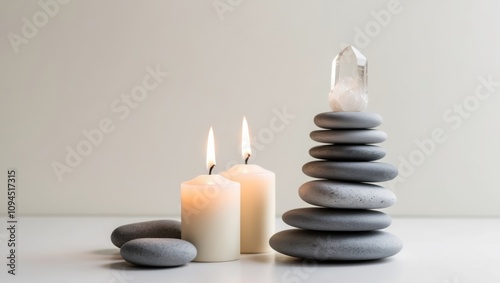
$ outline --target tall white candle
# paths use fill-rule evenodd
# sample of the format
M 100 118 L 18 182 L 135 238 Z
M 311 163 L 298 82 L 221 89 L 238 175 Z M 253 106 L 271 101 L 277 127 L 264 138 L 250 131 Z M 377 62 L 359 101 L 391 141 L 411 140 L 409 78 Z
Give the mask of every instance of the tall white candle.
M 181 184 L 181 238 L 190 242 L 197 248 L 197 255 L 194 261 L 209 262 L 227 261 L 239 259 L 240 250 L 240 184 L 227 179 L 220 175 L 211 175 L 211 171 L 215 165 L 215 158 L 213 142 L 213 132 L 210 128 L 207 150 L 207 167 L 209 171 L 209 175 L 201 175 L 191 180 Z
M 226 177 L 241 184 L 241 253 L 259 253 L 271 251 L 269 244 L 269 238 L 275 233 L 275 219 L 276 215 L 275 204 L 275 174 L 257 165 L 247 164 L 248 159 L 251 155 L 251 149 L 248 128 L 246 118 L 243 119 L 242 140 L 242 153 L 245 164 L 236 165 L 221 174 Z

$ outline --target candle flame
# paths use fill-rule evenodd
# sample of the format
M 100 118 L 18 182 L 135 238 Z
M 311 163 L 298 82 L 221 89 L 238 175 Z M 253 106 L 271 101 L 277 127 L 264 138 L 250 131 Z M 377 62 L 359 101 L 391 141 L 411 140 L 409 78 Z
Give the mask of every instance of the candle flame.
M 246 117 L 243 117 L 242 128 L 242 156 L 245 161 L 246 162 L 251 155 L 251 146 L 250 142 L 249 131 L 247 122 Z
M 208 139 L 207 144 L 207 152 L 206 159 L 207 171 L 208 169 L 210 173 L 211 171 L 211 170 L 216 164 L 215 154 L 214 137 L 212 126 L 209 131 Z

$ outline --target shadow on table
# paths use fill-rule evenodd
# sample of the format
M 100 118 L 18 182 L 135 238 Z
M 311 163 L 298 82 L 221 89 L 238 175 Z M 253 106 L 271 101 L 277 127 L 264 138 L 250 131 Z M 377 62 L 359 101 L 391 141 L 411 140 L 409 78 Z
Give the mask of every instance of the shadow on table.
M 276 253 L 270 253 L 268 254 L 261 254 L 249 256 L 248 260 L 267 264 L 272 262 L 277 265 L 286 266 L 309 265 L 315 265 L 319 267 L 324 267 L 341 266 L 346 267 L 350 266 L 379 265 L 383 265 L 388 264 L 394 260 L 389 258 L 375 260 L 353 261 L 319 261 L 312 259 L 304 259 L 296 258 Z
M 90 253 L 101 256 L 106 257 L 112 260 L 118 260 L 122 259 L 120 253 L 119 249 L 103 249 L 99 250 L 95 250 Z
M 123 261 L 116 262 L 107 264 L 104 264 L 103 267 L 106 268 L 117 270 L 136 271 L 140 271 L 149 270 L 147 271 L 155 270 L 159 270 L 172 269 L 181 268 L 187 265 L 168 267 L 156 267 L 140 266 L 134 265 L 123 260 Z

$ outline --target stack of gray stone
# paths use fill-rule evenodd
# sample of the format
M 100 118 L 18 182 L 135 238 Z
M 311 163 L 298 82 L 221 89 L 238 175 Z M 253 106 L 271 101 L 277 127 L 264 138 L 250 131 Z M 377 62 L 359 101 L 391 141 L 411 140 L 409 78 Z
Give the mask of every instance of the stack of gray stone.
M 366 112 L 325 112 L 314 117 L 314 123 L 323 130 L 312 131 L 310 135 L 312 140 L 326 144 L 311 148 L 309 152 L 311 156 L 320 160 L 307 163 L 302 167 L 304 174 L 318 179 L 303 184 L 299 189 L 299 195 L 304 201 L 317 207 L 298 208 L 287 212 L 283 215 L 284 222 L 297 228 L 279 232 L 271 237 L 270 244 L 276 251 L 295 257 L 319 260 L 371 260 L 384 258 L 397 254 L 402 248 L 402 240 L 391 234 L 380 230 L 388 227 L 391 223 L 390 216 L 374 209 L 386 208 L 397 202 L 393 191 L 372 183 L 392 180 L 398 175 L 397 169 L 393 165 L 376 161 L 385 156 L 385 150 L 375 144 L 385 141 L 387 136 L 383 131 L 373 129 L 382 124 L 382 117 L 378 114 Z

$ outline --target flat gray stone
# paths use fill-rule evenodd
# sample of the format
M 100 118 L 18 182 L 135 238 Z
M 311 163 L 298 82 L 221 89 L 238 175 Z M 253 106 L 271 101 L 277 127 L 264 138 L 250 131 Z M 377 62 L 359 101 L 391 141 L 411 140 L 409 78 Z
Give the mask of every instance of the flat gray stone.
M 398 253 L 403 247 L 402 241 L 397 237 L 387 232 L 379 231 L 353 232 L 336 232 L 314 231 L 294 229 L 279 232 L 272 236 L 269 242 L 272 248 L 281 253 L 294 257 L 319 261 L 337 260 L 342 261 L 375 260 L 392 256 Z
M 302 168 L 303 173 L 311 177 L 333 180 L 361 182 L 382 182 L 394 179 L 398 175 L 398 171 L 396 167 L 390 164 L 379 162 L 346 162 L 324 161 L 313 161 L 305 164 Z
M 367 144 L 380 143 L 386 140 L 387 136 L 385 132 L 378 130 L 367 129 L 365 130 L 318 130 L 310 132 L 310 138 L 315 141 L 323 143 L 344 144 Z
M 142 266 L 157 267 L 166 267 L 183 265 L 193 260 L 197 256 L 197 251 L 194 245 L 184 240 L 178 239 L 156 238 L 143 238 L 129 241 L 122 246 L 120 253 L 123 259 L 130 263 Z
M 317 114 L 314 118 L 314 123 L 319 127 L 327 129 L 362 129 L 373 128 L 378 126 L 382 124 L 383 120 L 381 116 L 377 113 L 365 112 L 332 112 L 334 111 Z
M 390 216 L 380 211 L 360 209 L 339 209 L 323 208 L 309 207 L 290 210 L 283 214 L 282 219 L 289 225 L 299 228 L 308 230 L 329 231 L 369 231 L 387 228 L 391 224 L 391 220 Z
M 181 225 L 179 221 L 173 220 L 154 220 L 156 221 L 151 221 L 135 223 L 124 225 L 117 228 L 112 232 L 111 237 L 111 241 L 116 247 L 121 248 L 123 244 L 131 240 L 141 238 L 174 238 L 181 239 Z
M 301 199 L 310 204 L 330 208 L 365 209 L 377 209 L 389 207 L 396 203 L 397 198 L 393 192 L 383 187 L 371 184 L 342 182 L 326 180 L 314 180 L 303 184 L 299 189 L 299 195 Z
M 338 144 L 336 145 L 326 145 L 318 146 L 314 147 L 309 150 L 309 154 L 314 158 L 330 160 L 341 161 L 374 161 L 382 158 L 386 155 L 386 151 L 382 148 L 377 146 L 371 145 L 346 145 Z

